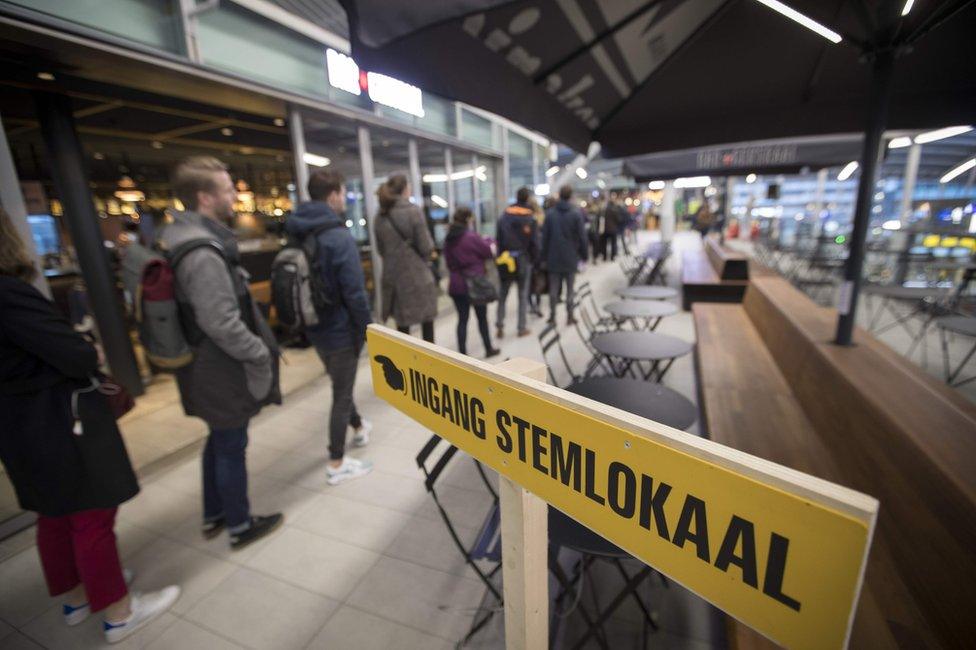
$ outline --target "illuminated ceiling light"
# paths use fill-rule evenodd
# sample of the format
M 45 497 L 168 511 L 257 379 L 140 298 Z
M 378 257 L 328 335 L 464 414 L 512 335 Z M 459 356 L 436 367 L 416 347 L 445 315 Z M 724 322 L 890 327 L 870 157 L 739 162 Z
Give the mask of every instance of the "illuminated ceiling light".
M 162 149 L 164 145 L 161 141 L 152 141 L 151 143 L 151 147 L 155 149 Z
M 751 173 L 746 176 L 746 184 L 750 184 L 754 183 L 757 179 L 757 175 L 755 173 Z
M 900 136 L 892 139 L 888 144 L 888 149 L 894 149 L 907 147 L 911 145 L 912 141 L 911 137 L 905 136 Z
M 914 142 L 917 144 L 924 144 L 944 139 L 969 132 L 973 130 L 972 126 L 964 126 L 959 126 L 947 127 L 923 133 L 915 137 Z
M 581 167 L 577 167 L 579 168 L 576 168 L 575 173 L 580 180 L 584 180 L 586 179 L 588 175 L 585 169 Z
M 534 193 L 539 196 L 547 196 L 550 191 L 550 184 L 546 183 L 536 185 L 534 189 Z
M 898 230 L 901 228 L 901 224 L 899 220 L 895 219 L 896 220 L 890 220 L 886 221 L 882 224 L 882 228 L 886 230 Z
M 606 182 L 602 179 L 597 179 L 596 183 L 599 188 L 604 189 L 606 186 Z
M 236 184 L 235 187 L 237 191 L 237 200 L 240 202 L 248 202 L 253 200 L 254 194 L 249 188 L 248 184 L 243 179 L 239 179 Z
M 431 195 L 431 201 L 436 205 L 442 208 L 448 208 L 448 202 L 440 196 L 436 195 Z
M 844 181 L 850 178 L 855 171 L 857 170 L 859 165 L 857 161 L 851 161 L 841 170 L 837 177 L 837 181 Z
M 841 35 L 797 11 L 777 0 L 757 0 L 757 1 L 784 16 L 811 30 L 835 44 L 840 43 L 842 39 Z
M 961 164 L 949 171 L 940 178 L 940 183 L 946 183 L 951 181 L 965 172 L 976 167 L 976 157 Z
M 351 228 L 353 225 L 353 221 L 351 220 L 347 220 L 345 221 L 345 225 L 347 228 Z
M 274 118 L 273 123 L 275 126 L 282 127 L 285 125 L 285 121 L 283 118 L 277 117 L 279 118 Z
M 555 175 L 559 171 L 560 167 L 558 165 L 556 166 L 552 166 L 546 170 L 545 175 L 547 177 L 551 177 Z
M 99 152 L 95 152 L 92 157 L 96 160 L 103 160 L 105 159 L 105 155 L 103 153 Z
M 428 183 L 447 182 L 448 178 L 447 174 L 425 174 L 422 178 L 422 182 Z
M 663 190 L 666 184 L 665 181 L 659 180 L 655 180 L 657 181 L 652 181 L 648 182 L 648 190 Z
M 905 17 L 904 16 L 908 15 L 912 8 L 915 0 L 906 0 L 901 12 L 901 16 Z
M 329 158 L 315 154 L 306 152 L 303 156 L 303 161 L 308 165 L 319 167 L 324 167 L 330 164 L 331 160 Z
M 703 188 L 710 185 L 711 181 L 709 176 L 697 176 L 695 177 L 691 177 L 677 178 L 674 182 L 674 187 L 679 189 L 692 188 Z
M 50 72 L 40 72 L 36 75 L 38 79 L 46 81 L 51 81 L 55 80 L 55 75 Z
M 228 137 L 232 136 L 234 132 L 233 131 L 232 129 L 228 127 L 223 127 L 225 128 L 221 128 L 220 133 L 225 136 Z
M 121 201 L 134 202 L 140 202 L 145 200 L 145 194 L 137 188 L 135 183 L 131 177 L 127 176 L 122 176 L 118 182 L 118 186 L 113 195 Z

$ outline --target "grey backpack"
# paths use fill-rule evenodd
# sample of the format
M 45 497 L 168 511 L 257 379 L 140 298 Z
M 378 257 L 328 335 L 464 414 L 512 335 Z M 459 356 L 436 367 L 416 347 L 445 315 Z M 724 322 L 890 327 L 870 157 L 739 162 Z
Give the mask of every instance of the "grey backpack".
M 320 259 L 318 240 L 318 235 L 324 231 L 343 225 L 337 222 L 322 226 L 306 234 L 302 240 L 292 238 L 276 256 L 272 263 L 270 282 L 271 288 L 271 302 L 275 309 L 278 321 L 289 329 L 296 331 L 318 324 L 321 312 L 333 304 L 324 279 L 325 260 Z

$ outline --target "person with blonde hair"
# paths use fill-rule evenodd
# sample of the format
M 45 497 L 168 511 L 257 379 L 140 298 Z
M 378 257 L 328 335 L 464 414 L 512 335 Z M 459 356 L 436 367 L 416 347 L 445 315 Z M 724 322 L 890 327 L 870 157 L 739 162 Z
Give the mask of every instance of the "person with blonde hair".
M 69 627 L 80 624 L 94 612 L 104 611 L 104 634 L 110 643 L 121 641 L 169 609 L 181 593 L 174 585 L 145 595 L 130 593 L 120 561 L 114 529 L 118 506 L 138 494 L 139 486 L 109 404 L 97 389 L 98 355 L 96 348 L 73 329 L 56 307 L 31 284 L 37 272 L 10 217 L 0 208 L 0 411 L 4 420 L 0 432 L 0 459 L 14 487 L 20 507 L 37 513 L 37 547 L 49 594 L 61 598 L 64 621 Z

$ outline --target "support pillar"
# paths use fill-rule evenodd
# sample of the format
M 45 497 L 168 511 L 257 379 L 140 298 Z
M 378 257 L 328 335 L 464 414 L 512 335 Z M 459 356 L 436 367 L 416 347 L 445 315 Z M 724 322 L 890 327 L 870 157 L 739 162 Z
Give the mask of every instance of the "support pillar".
M 501 126 L 501 147 L 503 154 L 502 160 L 501 183 L 496 177 L 496 186 L 501 187 L 501 194 L 502 198 L 496 207 L 500 210 L 507 204 L 512 196 L 512 191 L 510 187 L 510 165 L 509 142 L 509 134 L 507 128 Z
M 912 212 L 912 203 L 920 162 L 921 149 L 922 145 L 918 144 L 912 144 L 909 149 L 906 161 L 899 212 L 900 230 L 893 239 L 893 243 L 898 242 L 899 254 L 896 264 L 895 275 L 895 282 L 902 285 L 907 279 L 911 245 L 913 237 L 910 233 L 906 232 Z
M 37 252 L 27 218 L 27 210 L 3 125 L 0 118 L 0 204 L 10 217 L 38 272 L 33 282 L 34 286 L 47 298 L 51 298 L 50 288 L 43 274 L 43 263 Z
M 472 205 L 477 231 L 481 232 L 482 214 L 482 208 L 479 193 L 479 182 L 477 177 L 478 157 L 475 153 L 471 157 L 472 179 Z
M 64 219 L 70 231 L 107 362 L 113 377 L 133 395 L 142 395 L 144 389 L 122 312 L 119 293 L 109 263 L 90 190 L 87 165 L 75 127 L 71 104 L 68 97 L 45 92 L 35 92 L 34 97 L 41 132 L 48 155 L 55 187 L 63 207 Z
M 424 205 L 422 179 L 420 167 L 418 145 L 415 138 L 408 138 L 408 144 L 409 178 L 415 204 L 423 210 Z
M 674 235 L 676 227 L 676 218 L 674 208 L 674 182 L 670 180 L 665 183 L 663 191 L 660 219 L 661 242 L 670 242 Z
M 448 217 L 448 224 L 456 209 L 456 200 L 454 182 L 452 178 L 454 172 L 453 167 L 453 153 L 450 147 L 445 147 L 444 153 L 445 163 L 444 161 L 447 187 Z
M 382 268 L 382 261 L 378 252 L 375 229 L 378 212 L 378 201 L 374 191 L 374 173 L 370 130 L 365 126 L 358 126 L 358 144 L 360 152 L 365 216 L 368 224 L 368 233 L 374 290 L 374 310 L 375 316 L 378 320 L 382 312 L 382 292 L 381 288 Z
M 309 176 L 307 163 L 305 161 L 306 148 L 302 116 L 298 108 L 294 106 L 288 106 L 288 118 L 289 132 L 293 155 L 293 162 L 295 173 L 295 183 L 297 196 L 301 202 L 309 201 L 308 187 Z

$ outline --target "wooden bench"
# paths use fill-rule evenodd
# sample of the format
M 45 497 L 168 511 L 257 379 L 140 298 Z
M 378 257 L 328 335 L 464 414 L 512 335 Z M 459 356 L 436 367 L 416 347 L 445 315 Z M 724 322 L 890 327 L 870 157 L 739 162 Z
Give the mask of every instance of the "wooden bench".
M 682 252 L 682 266 L 683 308 L 688 311 L 694 302 L 742 302 L 749 279 L 748 260 L 744 255 L 727 249 L 711 236 L 704 239 L 702 250 L 686 251 Z
M 694 304 L 693 311 L 698 337 L 696 357 L 704 425 L 712 440 L 861 491 L 879 498 L 881 507 L 850 647 L 966 647 L 976 636 L 976 553 L 976 406 L 908 362 L 862 330 L 855 331 L 855 347 L 841 348 L 831 344 L 837 312 L 818 306 L 780 277 L 753 277 L 742 306 Z M 772 644 L 740 624 L 731 623 L 732 647 L 766 647 Z

